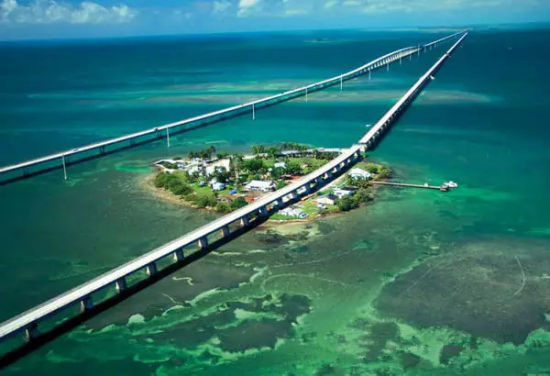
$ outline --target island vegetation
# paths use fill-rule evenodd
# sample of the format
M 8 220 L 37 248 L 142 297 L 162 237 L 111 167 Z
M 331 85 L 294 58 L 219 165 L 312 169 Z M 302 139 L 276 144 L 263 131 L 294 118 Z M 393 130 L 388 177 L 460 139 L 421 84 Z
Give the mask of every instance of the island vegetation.
M 218 151 L 212 146 L 203 150 L 189 152 L 186 157 L 177 157 L 158 161 L 154 164 L 159 170 L 154 179 L 155 188 L 168 191 L 184 203 L 200 208 L 204 208 L 223 213 L 227 213 L 240 208 L 269 192 L 281 188 L 320 167 L 339 154 L 338 149 L 318 149 L 295 143 L 283 143 L 276 145 L 254 145 L 250 154 L 230 154 Z M 305 197 L 302 201 L 281 210 L 271 217 L 276 220 L 291 220 L 311 218 L 325 214 L 351 210 L 358 207 L 363 203 L 373 200 L 373 190 L 372 181 L 390 177 L 391 171 L 388 167 L 378 164 L 361 161 L 346 173 L 326 186 L 320 191 Z

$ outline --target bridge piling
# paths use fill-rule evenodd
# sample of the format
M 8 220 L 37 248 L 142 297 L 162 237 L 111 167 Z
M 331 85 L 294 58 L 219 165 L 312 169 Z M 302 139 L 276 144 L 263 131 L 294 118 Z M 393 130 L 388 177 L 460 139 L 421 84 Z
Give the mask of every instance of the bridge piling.
M 93 301 L 91 296 L 88 296 L 86 297 L 80 301 L 80 312 L 83 313 L 93 308 Z
M 248 216 L 245 216 L 241 217 L 239 221 L 240 221 L 240 225 L 242 229 L 243 228 L 249 225 L 249 221 Z
M 126 289 L 127 287 L 126 279 L 123 277 L 121 278 L 115 282 L 115 288 L 118 294 L 119 293 L 120 293 Z
M 203 237 L 198 240 L 198 248 L 201 250 L 207 247 L 208 245 L 208 241 L 207 237 Z
M 156 274 L 157 272 L 157 268 L 155 263 L 153 262 L 146 266 L 146 272 L 148 276 L 152 276 Z
M 40 335 L 38 328 L 38 326 L 36 322 L 32 322 L 24 331 L 24 337 L 27 342 L 29 342 L 36 338 Z
M 184 253 L 182 249 L 179 249 L 174 252 L 173 257 L 174 262 L 180 262 L 184 260 Z
M 64 180 L 67 180 L 67 173 L 66 168 L 65 155 L 62 156 L 62 161 L 64 176 Z

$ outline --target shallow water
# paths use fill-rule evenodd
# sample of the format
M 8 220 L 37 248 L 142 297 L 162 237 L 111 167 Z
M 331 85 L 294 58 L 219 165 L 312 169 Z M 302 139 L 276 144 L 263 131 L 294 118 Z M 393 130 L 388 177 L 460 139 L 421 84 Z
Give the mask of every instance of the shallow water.
M 5 374 L 74 374 L 121 373 L 148 374 L 412 374 L 516 374 L 550 372 L 550 337 L 547 331 L 550 217 L 546 189 L 550 182 L 548 130 L 544 123 L 549 85 L 543 76 L 550 56 L 549 31 L 474 31 L 369 158 L 391 165 L 398 180 L 417 183 L 456 180 L 461 187 L 449 193 L 381 188 L 374 205 L 307 225 L 255 230 L 122 303 L 7 369 Z M 438 36 L 418 33 L 323 32 L 326 42 L 313 43 L 316 33 L 238 36 L 229 38 L 97 41 L 84 44 L 4 45 L 0 113 L 0 160 L 3 164 L 160 124 L 337 74 L 391 50 Z M 296 141 L 327 147 L 350 145 L 433 63 L 442 50 L 435 50 L 409 62 L 345 84 L 343 93 L 335 88 L 258 112 L 255 122 L 245 116 L 174 137 L 168 150 L 163 141 L 70 167 L 67 183 L 57 171 L 0 188 L 2 250 L 0 268 L 7 282 L 0 286 L 0 319 L 7 318 L 209 221 L 216 216 L 161 202 L 139 184 L 151 171 L 150 162 L 159 157 L 177 155 L 212 144 L 223 151 L 241 151 L 258 142 Z

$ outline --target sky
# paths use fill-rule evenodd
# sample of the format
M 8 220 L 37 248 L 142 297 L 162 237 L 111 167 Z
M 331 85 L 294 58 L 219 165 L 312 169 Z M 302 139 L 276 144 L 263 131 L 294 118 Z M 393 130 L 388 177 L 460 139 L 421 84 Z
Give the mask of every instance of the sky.
M 115 37 L 172 34 L 191 34 L 281 30 L 359 28 L 392 28 L 438 26 L 461 26 L 466 25 L 541 22 L 550 22 L 550 0 L 131 0 L 0 0 L 0 40 L 30 39 Z

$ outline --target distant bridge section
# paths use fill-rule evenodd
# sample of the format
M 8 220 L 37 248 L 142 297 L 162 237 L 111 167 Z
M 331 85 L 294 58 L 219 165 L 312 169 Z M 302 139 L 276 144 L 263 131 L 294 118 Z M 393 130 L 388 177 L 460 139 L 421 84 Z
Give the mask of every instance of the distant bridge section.
M 27 346 L 32 350 L 32 344 L 40 341 L 39 323 L 59 312 L 75 306 L 80 307 L 81 317 L 88 318 L 101 311 L 96 309 L 96 304 L 102 305 L 109 301 L 119 302 L 137 291 L 128 294 L 129 289 L 141 282 L 136 282 L 140 272 L 149 276 L 143 281 L 157 281 L 159 274 L 172 271 L 184 265 L 188 258 L 193 260 L 204 255 L 204 251 L 215 248 L 220 242 L 226 242 L 264 221 L 272 213 L 320 188 L 342 173 L 361 158 L 361 153 L 391 124 L 397 119 L 397 115 L 404 111 L 465 37 L 465 33 L 406 93 L 357 144 L 347 149 L 343 149 L 337 157 L 318 169 L 281 189 L 261 197 L 256 201 L 240 209 L 219 218 L 187 234 L 101 275 L 96 278 L 24 312 L 0 324 L 0 341 L 18 333 L 24 333 L 28 341 Z M 0 358 L 0 365 L 13 361 L 18 355 L 9 354 Z M 106 298 L 108 290 L 115 295 Z
M 342 89 L 343 82 L 365 74 L 369 74 L 375 70 L 407 57 L 411 57 L 427 46 L 433 46 L 452 38 L 461 33 L 456 33 L 432 42 L 414 47 L 407 47 L 389 53 L 346 73 L 321 81 L 278 94 L 205 114 L 142 131 L 49 155 L 7 166 L 0 168 L 0 185 L 55 169 L 63 168 L 65 177 L 67 178 L 66 166 L 72 164 L 91 159 L 120 150 L 156 140 L 166 138 L 169 145 L 170 133 L 177 133 L 248 113 L 254 120 L 256 110 L 296 98 L 302 96 L 306 97 L 313 92 L 337 85 Z
M 440 59 L 408 90 L 404 96 L 399 99 L 386 114 L 381 117 L 375 125 L 371 127 L 364 137 L 360 139 L 359 143 L 365 146 L 365 148 L 369 148 L 373 146 L 377 140 L 384 132 L 387 128 L 391 126 L 400 115 L 405 111 L 408 106 L 424 88 L 430 80 L 434 79 L 435 74 L 445 61 L 460 44 L 468 34 L 466 31 Z

